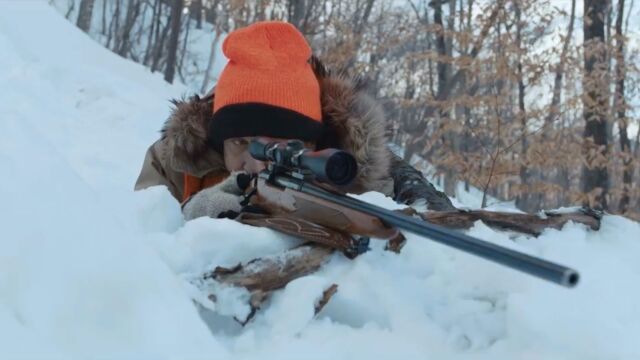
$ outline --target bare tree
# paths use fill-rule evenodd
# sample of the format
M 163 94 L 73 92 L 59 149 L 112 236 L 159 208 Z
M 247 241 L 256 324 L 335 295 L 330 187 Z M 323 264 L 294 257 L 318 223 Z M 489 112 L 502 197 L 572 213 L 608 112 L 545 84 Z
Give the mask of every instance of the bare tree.
M 108 35 L 107 34 L 107 23 L 106 19 L 107 15 L 107 2 L 108 1 L 104 0 L 102 2 L 102 7 L 101 26 L 101 34 L 104 36 Z
M 618 211 L 624 214 L 629 210 L 630 198 L 630 193 L 632 189 L 633 165 L 631 151 L 631 144 L 627 129 L 628 125 L 628 120 L 626 116 L 625 85 L 626 68 L 625 65 L 625 36 L 622 29 L 622 25 L 624 14 L 624 0 L 618 0 L 618 5 L 616 22 L 615 27 L 616 36 L 615 73 L 616 80 L 614 96 L 614 107 L 616 110 L 616 118 L 620 131 L 619 138 L 622 155 L 623 165 L 623 178 L 622 193 L 618 207 Z
M 176 70 L 176 62 L 180 30 L 181 16 L 183 8 L 183 0 L 174 0 L 171 13 L 171 34 L 168 45 L 167 52 L 167 60 L 165 69 L 164 78 L 168 83 L 173 83 Z
M 191 2 L 190 10 L 190 14 L 196 21 L 196 29 L 202 29 L 203 9 L 203 0 L 194 0 L 192 1 Z
M 152 58 L 154 38 L 154 35 L 156 43 L 159 37 L 161 22 L 162 5 L 160 0 L 155 0 L 153 5 L 152 12 L 152 17 L 150 29 L 147 36 L 147 41 L 146 48 L 143 59 L 142 63 L 145 65 L 149 65 L 149 62 Z
M 303 22 L 305 18 L 305 15 L 307 11 L 307 0 L 288 0 L 288 21 L 299 29 L 304 33 L 304 26 Z
M 163 55 L 163 51 L 165 47 L 166 38 L 172 25 L 174 16 L 170 15 L 160 34 L 156 36 L 156 40 L 154 46 L 154 54 L 152 60 L 151 67 L 151 71 L 154 72 L 159 69 L 160 61 Z M 161 23 L 158 23 L 156 28 L 158 32 L 159 31 Z M 177 43 L 176 46 L 177 49 Z
M 214 39 L 211 45 L 211 48 L 208 63 L 204 74 L 204 78 L 200 90 L 203 95 L 208 91 L 210 86 L 212 69 L 216 59 L 216 53 L 220 39 L 221 39 L 221 34 L 218 30 Z
M 438 0 L 430 2 L 430 5 L 434 10 L 433 14 L 436 34 L 435 39 L 437 58 L 436 64 L 437 82 L 437 98 L 442 98 L 442 94 L 446 91 L 450 74 L 450 62 L 448 59 L 450 49 L 447 49 L 447 39 L 445 27 L 443 23 L 442 12 L 442 5 L 448 1 L 442 1 Z M 444 180 L 444 191 L 449 195 L 455 195 L 455 179 L 450 167 L 441 170 L 445 173 Z M 436 105 L 439 107 L 438 112 L 439 119 L 442 127 L 446 127 L 447 119 L 449 118 L 448 105 L 441 103 Z M 443 129 L 444 133 L 441 138 L 442 142 L 441 148 L 451 150 L 452 141 L 450 132 Z
M 71 15 L 75 9 L 75 0 L 68 0 L 68 5 L 67 10 L 65 14 L 65 18 L 69 20 Z
M 469 60 L 474 60 L 478 55 L 490 31 L 495 24 L 499 12 L 503 7 L 503 0 L 498 0 L 492 9 L 473 45 L 473 46 L 468 56 Z M 407 147 L 404 155 L 405 159 L 410 159 L 412 155 L 424 148 L 428 139 L 424 136 L 426 128 L 426 122 L 422 121 L 414 128 L 408 129 L 416 138 Z M 443 91 L 437 95 L 435 101 L 440 102 L 448 99 L 453 92 L 460 84 L 469 69 L 464 67 L 457 70 L 449 79 L 447 84 L 442 87 Z M 424 110 L 424 118 L 432 117 L 438 106 L 430 105 Z M 468 95 L 473 95 L 478 88 L 473 86 L 467 89 Z
M 123 26 L 119 40 L 116 44 L 116 53 L 121 56 L 125 57 L 131 48 L 131 34 L 135 24 L 136 20 L 140 13 L 142 2 L 139 0 L 129 0 L 126 13 L 124 26 Z
M 113 12 L 112 18 L 109 25 L 107 42 L 105 46 L 108 48 L 111 48 L 111 41 L 116 38 L 119 31 L 120 14 L 121 12 L 120 8 L 121 4 L 121 0 L 116 0 L 111 4 L 115 4 L 115 9 Z M 116 41 L 118 40 L 114 40 L 114 42 Z
M 514 2 L 516 34 L 516 49 L 517 67 L 518 109 L 518 118 L 520 119 L 522 135 L 527 132 L 527 118 L 525 102 L 525 90 L 523 66 L 522 55 L 522 30 L 523 24 L 521 12 L 520 1 L 516 0 Z M 520 176 L 520 185 L 525 189 L 518 194 L 516 201 L 518 208 L 528 211 L 533 210 L 534 206 L 531 200 L 531 191 L 527 188 L 530 184 L 530 170 L 527 163 L 527 154 L 529 146 L 528 140 L 526 136 L 521 136 L 521 142 L 520 157 L 521 157 L 519 174 Z
M 576 0 L 572 0 L 571 11 L 569 23 L 566 37 L 564 39 L 559 61 L 556 67 L 552 99 L 549 107 L 550 109 L 548 116 L 545 119 L 545 126 L 550 127 L 551 123 L 559 116 L 559 107 L 561 100 L 562 85 L 567 56 L 572 38 L 574 25 L 575 16 Z M 543 132 L 543 137 L 546 137 L 547 131 Z
M 77 20 L 76 24 L 78 28 L 79 28 L 85 32 L 88 32 L 90 28 L 92 18 L 92 14 L 95 0 L 81 0 L 79 7 L 79 11 Z
M 604 25 L 608 1 L 596 0 L 584 0 L 584 59 L 585 69 L 583 79 L 584 94 L 583 99 L 585 127 L 583 135 L 584 140 L 583 147 L 585 162 L 582 173 L 582 190 L 587 196 L 585 203 L 593 207 L 601 209 L 607 209 L 607 200 L 609 187 L 608 158 L 608 122 L 607 118 L 608 110 L 608 86 L 604 75 L 607 68 L 606 57 Z
M 187 17 L 187 19 L 184 27 L 185 27 L 184 35 L 182 43 L 182 47 L 180 51 L 180 58 L 178 62 L 177 69 L 178 74 L 182 82 L 186 82 L 184 76 L 183 71 L 183 67 L 185 59 L 188 55 L 187 51 L 188 41 L 190 31 L 190 27 L 191 17 Z

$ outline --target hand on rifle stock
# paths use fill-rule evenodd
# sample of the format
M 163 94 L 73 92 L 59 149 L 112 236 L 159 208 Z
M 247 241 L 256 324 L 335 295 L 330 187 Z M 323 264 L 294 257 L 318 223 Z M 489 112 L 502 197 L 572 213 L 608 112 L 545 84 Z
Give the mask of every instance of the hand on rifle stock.
M 242 209 L 241 201 L 243 200 L 243 191 L 238 184 L 238 178 L 247 174 L 243 172 L 233 172 L 222 182 L 212 187 L 202 190 L 187 200 L 183 206 L 183 213 L 186 220 L 190 220 L 196 218 L 206 216 L 214 218 L 223 217 L 230 217 L 229 215 L 234 213 L 237 215 Z

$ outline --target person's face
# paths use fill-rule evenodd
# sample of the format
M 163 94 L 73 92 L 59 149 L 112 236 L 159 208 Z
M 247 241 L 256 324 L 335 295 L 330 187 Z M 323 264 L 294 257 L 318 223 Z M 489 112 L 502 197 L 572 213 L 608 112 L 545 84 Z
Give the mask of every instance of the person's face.
M 236 171 L 244 171 L 250 174 L 256 174 L 266 168 L 266 163 L 255 159 L 249 154 L 249 145 L 252 139 L 257 137 L 237 137 L 225 140 L 223 144 L 224 148 L 224 159 L 226 169 L 231 172 Z M 311 149 L 315 149 L 315 144 L 311 142 L 305 142 L 305 147 Z M 276 138 L 268 138 L 273 141 L 285 141 L 288 139 Z

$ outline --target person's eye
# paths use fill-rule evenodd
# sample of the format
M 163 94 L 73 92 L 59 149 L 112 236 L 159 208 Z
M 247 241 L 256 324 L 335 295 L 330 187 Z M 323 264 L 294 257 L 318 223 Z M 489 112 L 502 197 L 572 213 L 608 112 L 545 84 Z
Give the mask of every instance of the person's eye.
M 236 139 L 232 140 L 232 144 L 236 146 L 245 146 L 247 145 L 247 141 L 245 139 L 239 138 L 241 139 Z

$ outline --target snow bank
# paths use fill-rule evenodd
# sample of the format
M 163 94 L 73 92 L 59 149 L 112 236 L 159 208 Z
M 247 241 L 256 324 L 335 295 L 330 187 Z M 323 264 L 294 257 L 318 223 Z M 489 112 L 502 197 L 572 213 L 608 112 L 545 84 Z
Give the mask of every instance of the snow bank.
M 352 261 L 337 254 L 317 273 L 294 281 L 273 295 L 250 324 L 243 328 L 232 319 L 246 316 L 248 295 L 245 290 L 216 287 L 217 303 L 210 302 L 190 281 L 216 266 L 231 266 L 263 255 L 278 254 L 298 243 L 293 239 L 226 220 L 200 218 L 184 224 L 178 204 L 162 186 L 135 193 L 131 191 L 147 146 L 157 138 L 159 129 L 169 110 L 167 99 L 187 92 L 183 87 L 165 85 L 160 76 L 110 53 L 73 27 L 44 2 L 4 2 L 0 17 L 0 134 L 0 160 L 4 176 L 0 177 L 1 218 L 0 249 L 0 357 L 5 358 L 161 358 L 318 359 L 465 358 L 488 359 L 640 359 L 636 338 L 640 331 L 639 290 L 634 285 L 640 273 L 640 225 L 621 217 L 606 216 L 598 233 L 572 223 L 560 231 L 550 229 L 537 238 L 495 231 L 478 222 L 468 234 L 571 266 L 581 271 L 582 281 L 576 289 L 561 288 L 411 235 L 401 255 L 384 251 L 382 242 L 373 241 L 371 251 Z M 338 291 L 318 316 L 313 315 L 314 303 L 333 282 L 339 285 Z M 393 201 L 374 192 L 360 197 L 386 207 L 394 207 Z M 192 298 L 207 305 L 206 309 L 193 306 Z M 470 202 L 479 200 L 467 193 Z
M 429 241 L 411 235 L 400 256 L 384 251 L 382 242 L 373 242 L 371 251 L 351 262 L 338 254 L 318 273 L 295 281 L 276 294 L 250 325 L 241 330 L 238 325 L 217 319 L 209 320 L 214 332 L 235 354 L 247 359 L 270 358 L 357 358 L 368 359 L 422 358 L 535 359 L 599 359 L 610 358 L 633 359 L 640 355 L 635 339 L 640 330 L 640 312 L 635 305 L 640 298 L 633 285 L 640 271 L 636 260 L 640 252 L 640 225 L 622 217 L 605 216 L 600 232 L 592 232 L 581 225 L 569 224 L 561 231 L 548 230 L 538 238 L 497 232 L 478 222 L 469 234 L 497 244 L 562 263 L 580 270 L 583 281 L 577 288 L 569 290 L 527 276 Z M 331 283 L 339 284 L 338 291 L 318 317 L 313 318 L 313 304 Z M 363 198 L 385 206 L 394 206 L 390 199 L 383 201 L 372 194 Z M 238 301 L 247 298 L 234 294 L 227 295 Z M 236 315 L 241 318 L 247 309 L 238 308 Z M 201 219 L 201 226 L 217 220 Z
M 0 75 L 3 86 L 0 92 L 0 134 L 0 163 L 3 169 L 0 185 L 1 232 L 0 239 L 0 346 L 4 358 L 210 358 L 214 353 L 222 357 L 226 352 L 209 333 L 197 314 L 179 279 L 152 249 L 138 239 L 135 232 L 119 216 L 123 198 L 131 198 L 134 164 L 139 165 L 144 149 L 143 139 L 150 140 L 153 134 L 142 135 L 151 122 L 143 117 L 153 116 L 160 120 L 168 109 L 158 107 L 171 91 L 157 79 L 144 73 L 142 68 L 119 59 L 92 42 L 43 2 L 3 3 L 0 15 Z

